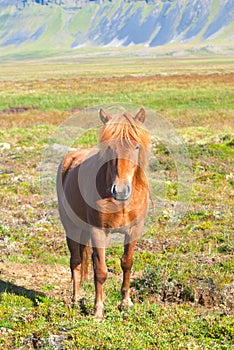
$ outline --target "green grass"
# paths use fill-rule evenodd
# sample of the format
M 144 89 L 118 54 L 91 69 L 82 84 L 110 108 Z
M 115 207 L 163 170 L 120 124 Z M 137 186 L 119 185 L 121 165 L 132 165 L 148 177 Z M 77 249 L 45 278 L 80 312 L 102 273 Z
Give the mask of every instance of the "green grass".
M 220 314 L 213 315 L 205 314 L 201 315 L 198 310 L 182 305 L 178 307 L 174 305 L 169 308 L 165 306 L 148 303 L 138 304 L 129 312 L 121 313 L 117 310 L 113 310 L 114 299 L 106 305 L 108 315 L 103 323 L 97 323 L 89 313 L 90 306 L 88 303 L 86 311 L 88 316 L 80 315 L 77 308 L 72 309 L 63 303 L 36 295 L 30 298 L 22 296 L 15 296 L 10 293 L 4 293 L 1 298 L 7 307 L 1 311 L 4 318 L 3 327 L 15 330 L 15 345 L 27 347 L 33 343 L 33 338 L 37 339 L 42 348 L 49 349 L 52 336 L 57 328 L 57 337 L 60 337 L 60 344 L 67 348 L 117 349 L 115 348 L 146 349 L 154 348 L 165 349 L 170 348 L 177 349 L 181 348 L 231 349 L 233 336 L 233 318 Z M 3 347 L 7 344 L 7 336 L 1 343 Z M 20 332 L 23 327 L 25 333 Z M 12 308 L 15 309 L 12 315 Z M 57 323 L 59 318 L 59 326 Z
M 95 14 L 95 10 L 96 10 L 99 8 L 94 5 L 93 7 L 89 8 L 88 12 L 87 9 L 84 8 L 82 9 L 76 14 L 72 18 L 68 26 L 68 28 L 71 32 L 73 35 L 77 35 L 78 32 L 80 35 L 84 35 L 87 34 L 90 24 L 92 16 L 96 15 Z M 77 28 L 77 23 L 79 23 L 79 28 Z
M 2 160 L 0 178 L 1 221 L 0 232 L 1 261 L 0 302 L 0 348 L 5 349 L 55 349 L 59 347 L 66 349 L 90 348 L 95 349 L 232 349 L 234 333 L 233 303 L 231 310 L 224 292 L 233 282 L 234 261 L 233 220 L 233 194 L 234 188 L 233 165 L 233 75 L 230 71 L 230 65 L 223 61 L 207 65 L 207 60 L 158 63 L 157 69 L 168 73 L 164 76 L 148 74 L 148 68 L 154 69 L 152 61 L 148 61 L 145 68 L 128 59 L 126 67 L 119 70 L 120 62 L 116 59 L 110 67 L 99 66 L 99 60 L 84 63 L 76 67 L 74 63 L 55 65 L 54 72 L 50 63 L 43 65 L 0 66 L 1 104 L 0 110 L 12 106 L 30 106 L 38 108 L 19 113 L 1 112 L 0 143 L 9 143 L 10 149 L 1 150 Z M 92 277 L 81 287 L 81 300 L 75 307 L 71 308 L 70 293 L 69 255 L 62 227 L 58 223 L 55 203 L 48 201 L 49 193 L 43 194 L 38 169 L 46 145 L 52 142 L 58 126 L 76 112 L 69 109 L 75 106 L 79 110 L 90 105 L 113 103 L 117 101 L 153 108 L 161 113 L 184 139 L 185 145 L 192 162 L 193 176 L 193 188 L 187 210 L 178 225 L 168 229 L 171 207 L 156 207 L 154 212 L 150 210 L 145 226 L 144 234 L 136 249 L 131 282 L 134 307 L 127 311 L 119 312 L 121 277 L 120 257 L 123 251 L 122 245 L 111 246 L 107 251 L 107 263 L 109 274 L 105 287 L 105 319 L 100 323 L 93 318 L 94 287 Z M 172 156 L 164 144 L 154 140 L 151 152 L 152 157 L 151 174 L 161 174 L 165 187 L 162 196 L 170 204 L 178 199 L 178 183 L 176 166 Z M 75 140 L 73 145 L 87 147 L 96 144 L 96 129 L 91 129 Z M 202 301 L 196 301 L 200 288 L 205 293 L 211 289 L 212 294 Z M 133 77 L 126 73 L 130 66 L 132 72 L 145 72 L 146 76 Z M 169 75 L 176 67 L 177 75 Z M 196 70 L 201 74 L 191 73 Z
M 124 79 L 114 79 L 107 84 L 104 82 L 94 81 L 74 79 L 67 79 L 64 83 L 60 80 L 48 80 L 44 83 L 40 81 L 33 85 L 30 81 L 22 85 L 21 81 L 6 86 L 4 90 L 4 95 L 0 96 L 0 109 L 5 109 L 11 106 L 24 106 L 35 107 L 41 110 L 66 110 L 76 107 L 83 108 L 87 106 L 104 104 L 116 101 L 124 103 L 129 103 L 137 105 L 143 105 L 161 112 L 170 109 L 177 112 L 182 112 L 188 109 L 199 112 L 203 111 L 231 110 L 233 106 L 233 91 L 229 88 L 229 84 L 226 86 L 221 82 L 219 87 L 211 78 L 207 77 L 207 83 L 204 81 L 199 84 L 199 78 L 195 86 L 191 86 L 184 84 L 180 86 L 174 77 L 176 87 L 168 86 L 163 81 L 161 85 L 156 81 L 163 78 L 155 76 L 142 80 L 139 78 L 129 78 L 128 84 Z

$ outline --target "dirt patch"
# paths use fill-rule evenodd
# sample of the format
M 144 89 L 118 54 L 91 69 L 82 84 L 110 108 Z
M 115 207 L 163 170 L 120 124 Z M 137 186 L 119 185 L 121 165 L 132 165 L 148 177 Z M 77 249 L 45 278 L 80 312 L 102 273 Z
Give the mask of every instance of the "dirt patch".
M 52 266 L 52 265 L 37 263 L 26 264 L 5 262 L 0 264 L 0 293 L 7 291 L 12 292 L 16 294 L 23 295 L 41 294 L 47 297 L 57 297 L 64 300 L 69 300 L 71 295 L 71 276 L 69 267 L 56 264 Z
M 176 280 L 170 280 L 164 283 L 163 283 L 160 289 L 160 301 L 165 302 L 163 303 L 173 302 L 178 303 L 190 301 L 193 302 L 194 300 L 192 292 L 187 288 L 186 288 Z
M 6 109 L 2 110 L 2 113 L 7 114 L 13 114 L 22 113 L 33 110 L 37 109 L 36 107 L 20 106 L 18 107 L 10 107 Z
M 177 304 L 184 303 L 192 303 L 197 307 L 203 307 L 206 309 L 218 310 L 227 314 L 234 314 L 234 283 L 225 286 L 222 290 L 218 289 L 214 282 L 211 278 L 193 280 L 189 283 L 182 283 L 172 278 L 166 279 L 164 275 L 160 274 L 160 271 L 156 269 L 151 269 L 140 275 L 132 281 L 132 287 L 133 297 L 137 300 L 141 302 L 146 299 L 152 302 L 163 302 L 164 304 L 177 303 Z
M 234 73 L 230 72 L 225 74 L 221 73 L 201 74 L 195 73 L 184 74 L 178 73 L 167 73 L 148 75 L 138 75 L 140 76 L 133 75 L 129 75 L 121 77 L 112 77 L 112 82 L 122 82 L 122 81 L 130 83 L 135 83 L 140 81 L 142 83 L 147 82 L 161 83 L 159 84 L 167 85 L 167 83 L 175 83 L 177 87 L 178 85 L 185 86 L 192 83 L 196 83 L 200 85 L 207 85 L 208 82 L 216 84 L 232 84 L 234 77 Z M 85 80 L 95 82 L 109 83 L 110 79 L 106 77 L 99 77 L 97 78 L 84 79 L 84 78 L 80 79 L 80 82 L 83 82 Z
M 20 111 L 16 112 L 6 112 L 9 110 L 4 110 L 0 111 L 1 123 L 2 128 L 8 129 L 14 127 L 32 127 L 41 124 L 58 125 L 71 116 L 72 114 L 71 112 L 55 111 L 57 110 L 51 111 L 42 111 L 37 109 L 30 108 L 32 109 L 25 110 L 24 112 Z
M 151 252 L 164 252 L 168 250 L 169 249 L 177 247 L 179 244 L 179 239 L 175 240 L 165 239 L 156 238 L 158 239 L 142 239 L 137 243 L 136 250 L 138 252 L 150 251 Z

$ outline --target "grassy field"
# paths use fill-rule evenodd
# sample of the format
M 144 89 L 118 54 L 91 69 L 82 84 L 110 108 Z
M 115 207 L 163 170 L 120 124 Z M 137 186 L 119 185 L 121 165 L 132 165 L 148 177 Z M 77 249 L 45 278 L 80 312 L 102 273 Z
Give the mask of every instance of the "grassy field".
M 0 238 L 1 255 L 0 266 L 0 349 L 196 349 L 232 349 L 234 340 L 234 241 L 233 237 L 234 187 L 233 159 L 234 151 L 234 125 L 233 104 L 234 72 L 231 60 L 225 58 L 173 59 L 158 60 L 127 57 L 123 62 L 120 58 L 112 60 L 97 58 L 92 59 L 59 63 L 55 61 L 10 63 L 0 66 L 0 114 L 1 122 L 0 139 L 1 163 L 1 215 Z M 93 317 L 93 303 L 94 291 L 91 267 L 89 280 L 82 286 L 80 303 L 72 308 L 70 302 L 71 289 L 68 250 L 65 243 L 64 233 L 54 214 L 54 207 L 46 203 L 41 191 L 38 169 L 47 141 L 61 123 L 83 108 L 116 102 L 141 106 L 158 112 L 170 123 L 183 139 L 192 162 L 193 178 L 193 189 L 187 211 L 177 226 L 168 230 L 169 213 L 166 209 L 156 215 L 150 211 L 145 227 L 145 232 L 136 249 L 132 278 L 132 298 L 135 306 L 130 310 L 122 312 L 118 310 L 120 299 L 121 270 L 119 261 L 123 248 L 118 245 L 111 246 L 106 254 L 109 276 L 105 286 L 105 320 L 99 324 Z M 178 198 L 176 168 L 173 158 L 164 145 L 153 139 L 151 172 L 162 173 L 166 184 L 165 196 L 169 204 Z M 78 142 L 86 146 L 95 144 L 96 138 L 89 134 Z

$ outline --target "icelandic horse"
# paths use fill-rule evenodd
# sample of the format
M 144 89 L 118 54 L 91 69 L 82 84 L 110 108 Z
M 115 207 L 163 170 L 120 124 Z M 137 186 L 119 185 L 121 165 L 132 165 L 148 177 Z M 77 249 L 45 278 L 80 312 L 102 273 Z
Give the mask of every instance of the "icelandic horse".
M 88 253 L 91 248 L 94 274 L 95 294 L 95 301 L 94 306 L 96 318 L 103 319 L 104 305 L 103 285 L 107 277 L 107 267 L 105 261 L 105 254 L 108 238 L 112 232 L 119 232 L 124 234 L 124 252 L 121 258 L 121 265 L 123 273 L 121 292 L 122 298 L 120 308 L 125 308 L 132 305 L 130 294 L 130 275 L 133 262 L 134 249 L 138 239 L 141 235 L 148 208 L 149 194 L 149 187 L 146 174 L 150 137 L 148 132 L 143 125 L 146 115 L 146 111 L 142 108 L 134 117 L 127 111 L 113 117 L 102 109 L 98 113 L 103 124 L 100 131 L 98 147 L 90 149 L 79 149 L 67 155 L 59 166 L 57 176 L 57 190 L 59 211 L 61 220 L 66 232 L 68 247 L 70 251 L 70 265 L 73 282 L 73 303 L 78 300 L 80 283 L 87 277 L 88 267 Z

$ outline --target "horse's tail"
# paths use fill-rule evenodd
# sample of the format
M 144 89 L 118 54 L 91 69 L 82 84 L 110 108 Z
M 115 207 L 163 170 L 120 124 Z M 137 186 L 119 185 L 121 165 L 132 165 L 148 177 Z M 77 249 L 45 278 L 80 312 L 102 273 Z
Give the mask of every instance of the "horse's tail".
M 83 246 L 81 257 L 81 282 L 85 281 L 88 277 L 88 273 L 89 269 L 91 256 L 92 250 L 93 249 L 89 246 Z

